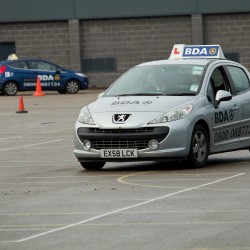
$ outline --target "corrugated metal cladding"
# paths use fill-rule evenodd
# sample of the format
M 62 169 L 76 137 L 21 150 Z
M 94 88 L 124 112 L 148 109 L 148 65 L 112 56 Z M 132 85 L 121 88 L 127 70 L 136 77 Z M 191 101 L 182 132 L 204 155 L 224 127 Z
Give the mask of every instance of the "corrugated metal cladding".
M 0 0 L 1 11 L 0 22 L 40 21 L 79 19 L 117 18 L 132 17 L 158 16 L 175 15 L 179 15 L 215 13 L 230 13 L 250 11 L 250 0 L 152 0 L 72 0 Z
M 1 11 L 0 20 L 0 59 L 5 58 L 8 52 L 16 52 L 19 58 L 34 57 L 49 60 L 68 68 L 80 70 L 88 75 L 90 82 L 90 87 L 108 87 L 114 80 L 131 67 L 137 64 L 148 61 L 168 58 L 174 43 L 195 44 L 220 44 L 227 56 L 242 63 L 250 70 L 250 0 L 0 0 Z

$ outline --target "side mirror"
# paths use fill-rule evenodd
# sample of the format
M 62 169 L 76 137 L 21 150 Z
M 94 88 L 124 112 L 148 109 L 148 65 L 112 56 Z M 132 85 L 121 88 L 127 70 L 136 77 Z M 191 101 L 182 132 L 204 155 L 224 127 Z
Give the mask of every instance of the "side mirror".
M 214 105 L 215 108 L 218 108 L 220 103 L 220 102 L 224 101 L 228 101 L 232 99 L 232 96 L 230 92 L 222 90 L 219 90 L 216 94 Z
M 56 68 L 56 74 L 60 74 L 61 70 L 60 68 Z

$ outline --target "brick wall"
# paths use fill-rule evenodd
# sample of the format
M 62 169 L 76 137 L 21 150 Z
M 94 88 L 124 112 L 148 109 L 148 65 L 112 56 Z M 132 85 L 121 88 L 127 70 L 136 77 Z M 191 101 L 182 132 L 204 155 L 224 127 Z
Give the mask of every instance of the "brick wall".
M 173 44 L 178 43 L 182 43 L 191 44 L 191 21 L 190 16 L 183 16 L 179 17 L 168 17 L 150 18 L 128 19 L 98 20 L 85 20 L 80 22 L 80 32 L 81 54 L 82 58 L 94 58 L 115 57 L 117 62 L 117 72 L 102 72 L 90 73 L 86 72 L 90 80 L 90 87 L 107 87 L 119 76 L 133 66 L 140 63 L 148 61 L 168 58 L 170 54 Z
M 117 67 L 116 71 L 106 72 L 88 72 L 82 71 L 88 75 L 90 82 L 90 87 L 107 87 L 123 73 L 133 66 L 146 61 L 162 59 L 168 58 L 170 54 L 173 44 L 179 43 L 192 44 L 192 40 L 195 36 L 198 29 L 194 29 L 196 19 L 189 16 L 170 16 L 172 17 L 138 18 L 94 20 L 67 21 L 12 23 L 0 23 L 0 42 L 15 42 L 17 55 L 21 58 L 26 57 L 34 57 L 49 60 L 67 68 L 76 69 L 80 69 L 80 60 L 85 59 L 112 57 L 116 59 Z M 225 52 L 236 52 L 240 53 L 241 63 L 250 69 L 250 13 L 242 13 L 240 14 L 219 14 L 203 15 L 203 44 L 220 44 Z
M 240 52 L 240 63 L 241 63 L 250 70 L 250 13 L 243 13 L 241 14 L 229 14 L 207 15 L 203 16 L 204 38 L 204 44 L 220 44 L 224 52 Z
M 53 62 L 65 67 L 69 67 L 69 51 L 68 38 L 69 34 L 68 27 L 68 22 L 34 22 L 30 23 L 22 23 L 0 24 L 0 42 L 15 42 L 16 46 L 16 53 L 18 57 L 23 58 L 29 57 L 36 58 L 45 59 Z

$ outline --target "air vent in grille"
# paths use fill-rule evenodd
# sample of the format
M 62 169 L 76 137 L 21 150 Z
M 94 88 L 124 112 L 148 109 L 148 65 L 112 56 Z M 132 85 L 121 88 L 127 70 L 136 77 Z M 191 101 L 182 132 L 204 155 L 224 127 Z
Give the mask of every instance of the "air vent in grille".
M 152 127 L 147 127 L 145 128 L 129 129 L 102 129 L 96 128 L 90 129 L 89 128 L 90 132 L 94 133 L 111 134 L 119 134 L 136 133 L 144 133 L 151 132 L 155 129 Z
M 92 140 L 93 148 L 98 149 L 120 149 L 133 148 L 142 149 L 147 148 L 149 140 L 139 140 L 136 139 L 132 140 Z

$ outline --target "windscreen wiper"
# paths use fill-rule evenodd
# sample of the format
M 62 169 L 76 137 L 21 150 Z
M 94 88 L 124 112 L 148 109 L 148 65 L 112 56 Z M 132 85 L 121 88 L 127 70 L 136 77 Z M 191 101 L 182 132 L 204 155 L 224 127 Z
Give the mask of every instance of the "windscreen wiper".
M 197 94 L 195 93 L 173 93 L 169 94 L 164 94 L 167 96 L 194 96 Z
M 115 95 L 118 96 L 154 96 L 163 95 L 163 92 L 147 92 L 143 93 L 133 93 L 125 94 Z

